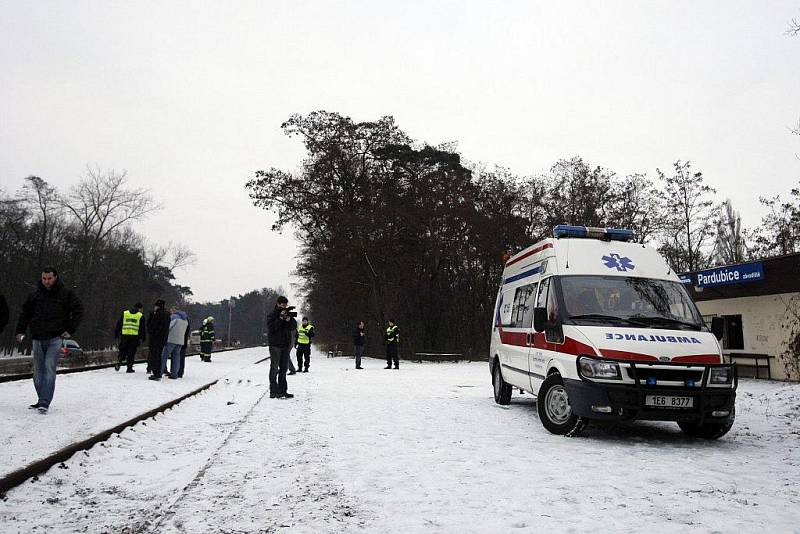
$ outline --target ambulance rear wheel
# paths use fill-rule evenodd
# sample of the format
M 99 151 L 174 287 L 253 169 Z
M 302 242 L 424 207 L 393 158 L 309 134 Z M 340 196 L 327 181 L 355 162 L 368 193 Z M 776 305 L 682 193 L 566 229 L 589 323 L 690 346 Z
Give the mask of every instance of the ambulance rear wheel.
M 717 439 L 725 435 L 732 428 L 735 418 L 735 409 L 732 409 L 730 414 L 722 423 L 709 423 L 699 424 L 687 422 L 678 422 L 678 425 L 684 433 L 693 437 L 705 439 Z
M 569 401 L 567 391 L 559 374 L 555 373 L 547 377 L 542 384 L 537 397 L 537 406 L 540 419 L 544 427 L 553 434 L 569 436 L 577 436 L 586 426 L 588 421 L 573 413 Z
M 512 389 L 511 385 L 505 382 L 502 376 L 500 361 L 496 361 L 493 371 L 492 378 L 495 403 L 502 405 L 506 405 L 510 404 L 512 393 Z

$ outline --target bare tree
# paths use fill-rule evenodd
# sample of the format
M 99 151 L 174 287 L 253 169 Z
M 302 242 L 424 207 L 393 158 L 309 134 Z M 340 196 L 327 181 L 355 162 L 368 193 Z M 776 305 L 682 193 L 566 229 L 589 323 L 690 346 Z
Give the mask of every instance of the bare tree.
M 637 242 L 646 243 L 665 228 L 665 219 L 662 195 L 655 187 L 652 181 L 642 174 L 627 175 L 623 180 L 618 180 L 612 183 L 612 193 L 611 198 L 609 224 L 634 230 Z
M 159 267 L 165 267 L 172 271 L 196 264 L 196 256 L 185 244 L 169 242 L 167 245 L 149 244 L 145 249 L 145 256 L 147 265 L 152 269 Z
M 678 160 L 673 164 L 674 176 L 666 176 L 661 170 L 656 169 L 663 186 L 665 201 L 665 213 L 668 224 L 663 234 L 663 241 L 659 250 L 669 261 L 673 269 L 679 272 L 696 270 L 708 266 L 709 255 L 705 252 L 710 241 L 714 238 L 715 228 L 714 220 L 717 214 L 713 199 L 709 197 L 717 191 L 705 184 L 702 172 L 692 172 L 690 163 Z
M 113 170 L 103 171 L 88 167 L 86 172 L 79 183 L 71 189 L 68 195 L 62 198 L 62 204 L 77 220 L 84 247 L 84 259 L 91 258 L 96 251 L 98 246 L 116 230 L 132 221 L 140 219 L 150 213 L 160 209 L 160 205 L 155 202 L 147 189 L 127 189 L 127 172 L 118 173 Z
M 25 183 L 20 194 L 22 202 L 33 212 L 38 213 L 38 240 L 36 255 L 36 264 L 43 267 L 44 256 L 49 244 L 52 240 L 55 227 L 54 220 L 60 216 L 62 208 L 58 201 L 58 193 L 56 189 L 40 177 L 31 175 L 25 178 Z
M 733 207 L 730 199 L 726 199 L 721 206 L 721 216 L 717 223 L 716 234 L 715 251 L 714 255 L 717 261 L 722 264 L 731 264 L 743 262 L 746 257 L 747 249 L 741 223 L 741 216 Z

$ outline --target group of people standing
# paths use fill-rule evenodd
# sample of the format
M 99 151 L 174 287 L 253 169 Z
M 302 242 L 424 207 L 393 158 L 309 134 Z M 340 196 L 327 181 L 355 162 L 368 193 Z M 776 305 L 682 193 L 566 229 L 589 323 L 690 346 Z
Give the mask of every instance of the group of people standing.
M 55 267 L 46 267 L 42 271 L 37 287 L 24 301 L 16 327 L 16 342 L 23 343 L 29 330 L 32 342 L 33 362 L 33 380 L 38 400 L 28 407 L 47 414 L 54 395 L 57 361 L 65 340 L 73 336 L 83 318 L 83 306 L 77 295 L 63 284 Z M 119 351 L 115 367 L 118 371 L 124 362 L 128 373 L 133 373 L 136 352 L 140 344 L 147 340 L 149 347 L 147 369 L 150 380 L 160 380 L 163 375 L 176 379 L 184 376 L 186 350 L 190 336 L 190 326 L 187 314 L 173 306 L 167 312 L 165 300 L 159 299 L 154 304 L 153 310 L 145 321 L 143 307 L 139 302 L 119 315 L 114 331 Z M 213 316 L 204 319 L 200 333 L 201 359 L 210 363 L 215 333 Z M 9 309 L 4 297 L 0 294 L 0 333 L 9 321 Z M 170 360 L 170 370 L 166 370 Z
M 147 372 L 150 380 L 158 381 L 165 375 L 172 380 L 184 377 L 186 351 L 189 345 L 191 327 L 187 313 L 173 306 L 167 312 L 165 300 L 159 298 L 155 303 L 152 311 L 146 321 L 142 312 L 143 304 L 137 303 L 128 310 L 123 311 L 116 324 L 114 332 L 118 340 L 119 355 L 114 369 L 119 370 L 123 362 L 127 365 L 127 373 L 133 373 L 136 352 L 140 342 L 149 341 L 148 348 Z M 210 362 L 215 334 L 213 317 L 204 318 L 200 334 L 200 356 L 202 361 Z
M 399 328 L 395 323 L 394 319 L 389 319 L 384 335 L 383 340 L 386 350 L 386 365 L 385 369 L 399 369 L 399 351 L 400 335 Z M 362 369 L 362 359 L 365 351 L 366 341 L 366 328 L 364 320 L 359 321 L 353 334 L 353 338 L 355 358 L 355 369 Z
M 46 414 L 54 395 L 57 358 L 65 340 L 73 336 L 83 316 L 83 307 L 76 294 L 62 283 L 55 268 L 47 267 L 42 272 L 36 290 L 30 294 L 23 305 L 16 328 L 16 341 L 21 344 L 29 328 L 33 350 L 33 380 L 38 399 L 29 407 Z M 186 350 L 190 339 L 190 323 L 186 313 L 173 305 L 167 312 L 165 300 L 159 299 L 154 304 L 152 311 L 145 320 L 142 303 L 138 303 L 121 313 L 113 330 L 118 342 L 119 353 L 115 366 L 118 371 L 124 362 L 128 373 L 133 373 L 136 353 L 140 343 L 147 341 L 149 350 L 147 365 L 150 380 L 159 380 L 165 375 L 174 380 L 184 376 Z M 286 375 L 298 372 L 309 373 L 311 345 L 316 332 L 306 316 L 299 327 L 295 318 L 297 314 L 285 296 L 280 296 L 267 319 L 270 365 L 270 398 L 293 398 L 287 387 Z M 400 340 L 399 327 L 390 319 L 383 337 L 386 350 L 386 369 L 399 369 L 398 349 Z M 213 317 L 204 318 L 200 334 L 200 356 L 202 361 L 210 362 L 215 334 Z M 355 359 L 356 369 L 361 369 L 366 342 L 365 322 L 360 320 L 354 333 Z M 0 333 L 8 322 L 9 312 L 4 297 L 0 294 Z M 296 348 L 297 366 L 296 371 L 290 357 L 291 347 Z

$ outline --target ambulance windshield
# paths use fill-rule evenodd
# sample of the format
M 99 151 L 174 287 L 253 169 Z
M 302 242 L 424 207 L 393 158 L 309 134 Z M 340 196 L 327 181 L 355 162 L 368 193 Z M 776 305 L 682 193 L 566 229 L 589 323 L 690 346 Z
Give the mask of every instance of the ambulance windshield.
M 565 316 L 577 324 L 596 325 L 603 324 L 622 326 L 701 330 L 703 326 L 702 317 L 681 283 L 664 280 L 611 276 L 577 276 L 560 276 L 560 284 L 564 303 L 566 310 Z

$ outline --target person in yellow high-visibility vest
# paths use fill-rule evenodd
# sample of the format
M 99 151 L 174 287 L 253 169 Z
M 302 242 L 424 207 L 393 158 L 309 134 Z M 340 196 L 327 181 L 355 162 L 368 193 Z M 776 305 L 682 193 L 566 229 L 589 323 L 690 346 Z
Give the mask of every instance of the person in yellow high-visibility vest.
M 146 340 L 146 332 L 145 319 L 142 312 L 143 304 L 137 303 L 132 308 L 123 312 L 117 321 L 114 333 L 118 341 L 119 355 L 114 368 L 119 371 L 122 361 L 125 361 L 128 373 L 134 373 L 133 367 L 136 353 L 140 341 Z
M 297 372 L 308 372 L 310 363 L 310 350 L 312 339 L 315 335 L 314 326 L 310 324 L 308 317 L 303 317 L 301 325 L 296 329 L 296 339 L 295 343 L 297 362 Z
M 384 337 L 384 343 L 386 347 L 386 355 L 387 365 L 385 369 L 392 369 L 392 363 L 394 363 L 394 369 L 399 369 L 399 360 L 398 353 L 400 338 L 399 328 L 395 323 L 393 319 L 389 319 L 388 322 Z

